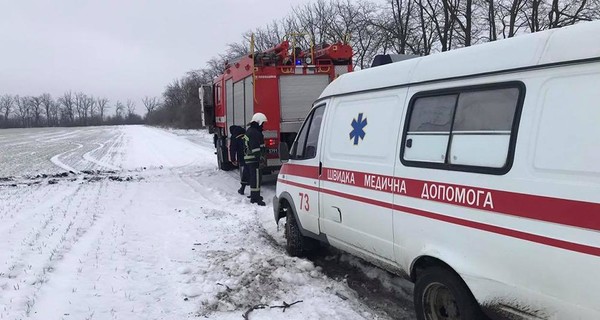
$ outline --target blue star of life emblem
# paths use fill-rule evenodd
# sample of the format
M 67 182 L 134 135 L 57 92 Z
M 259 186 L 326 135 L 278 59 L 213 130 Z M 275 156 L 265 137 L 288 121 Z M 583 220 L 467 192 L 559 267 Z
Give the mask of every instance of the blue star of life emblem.
M 359 138 L 364 141 L 365 133 L 364 128 L 367 124 L 367 120 L 366 116 L 363 120 L 363 113 L 359 113 L 358 118 L 353 119 L 351 125 L 353 129 L 350 133 L 349 135 L 350 139 L 354 139 L 353 145 L 357 145 L 359 141 Z

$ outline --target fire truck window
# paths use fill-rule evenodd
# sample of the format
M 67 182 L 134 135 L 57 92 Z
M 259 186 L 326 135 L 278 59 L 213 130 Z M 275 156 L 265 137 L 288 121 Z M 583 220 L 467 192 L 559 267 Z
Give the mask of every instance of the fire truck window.
M 413 103 L 408 130 L 405 143 L 404 156 L 404 160 L 434 163 L 444 163 L 445 159 L 452 121 L 457 95 L 453 94 L 451 95 L 446 95 L 418 98 Z
M 512 127 L 519 96 L 519 88 L 504 88 L 500 89 L 460 93 L 452 133 L 449 162 L 453 164 L 497 168 L 506 166 L 508 154 Z

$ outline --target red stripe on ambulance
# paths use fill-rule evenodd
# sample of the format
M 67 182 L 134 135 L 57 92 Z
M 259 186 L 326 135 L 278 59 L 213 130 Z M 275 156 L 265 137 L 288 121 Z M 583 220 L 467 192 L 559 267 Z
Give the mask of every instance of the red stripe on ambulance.
M 403 178 L 330 168 L 323 168 L 322 180 L 326 181 L 415 198 L 445 203 L 497 213 L 525 218 L 600 231 L 600 204 L 596 203 L 512 192 L 452 184 Z M 312 179 L 319 179 L 318 167 L 285 164 L 280 173 Z

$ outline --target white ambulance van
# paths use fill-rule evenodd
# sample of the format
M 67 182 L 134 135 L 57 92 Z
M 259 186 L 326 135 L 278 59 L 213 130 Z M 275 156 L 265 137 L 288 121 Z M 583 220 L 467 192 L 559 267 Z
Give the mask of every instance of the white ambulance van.
M 600 319 L 600 22 L 588 22 L 569 27 L 522 36 L 385 65 L 343 75 L 327 87 L 315 103 L 289 152 L 282 147 L 281 153 L 290 157 L 279 173 L 274 202 L 275 220 L 286 218 L 287 251 L 293 255 L 304 255 L 320 241 L 361 257 L 413 281 L 415 309 L 419 319 L 482 319 L 486 316 L 495 319 Z

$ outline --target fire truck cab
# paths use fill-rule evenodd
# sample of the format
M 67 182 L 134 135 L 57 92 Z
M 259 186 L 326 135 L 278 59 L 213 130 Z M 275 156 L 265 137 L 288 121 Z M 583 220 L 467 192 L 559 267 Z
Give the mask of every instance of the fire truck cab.
M 203 112 L 203 122 L 213 132 L 219 169 L 228 170 L 234 167 L 229 159 L 228 144 L 229 126 L 236 125 L 246 127 L 255 112 L 263 112 L 268 120 L 264 125 L 265 145 L 267 149 L 267 162 L 263 172 L 268 173 L 278 170 L 281 165 L 278 153 L 279 143 L 292 144 L 300 127 L 312 105 L 329 83 L 342 74 L 352 71 L 352 47 L 341 42 L 330 45 L 325 44 L 306 50 L 291 47 L 287 40 L 270 49 L 246 55 L 235 61 L 226 63 L 225 71 L 215 78 L 213 84 L 202 86 L 200 90 Z

